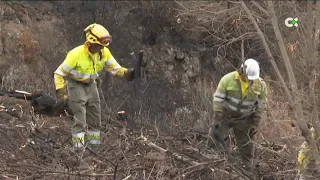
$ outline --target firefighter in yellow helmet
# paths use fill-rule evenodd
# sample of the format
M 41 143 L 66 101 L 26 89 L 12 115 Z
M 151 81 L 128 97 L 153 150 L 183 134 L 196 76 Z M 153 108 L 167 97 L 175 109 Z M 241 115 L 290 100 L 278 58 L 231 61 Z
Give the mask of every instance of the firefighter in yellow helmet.
M 97 84 L 98 73 L 104 69 L 116 76 L 125 78 L 130 81 L 133 80 L 134 76 L 133 69 L 127 69 L 118 64 L 107 47 L 112 42 L 112 37 L 106 29 L 101 24 L 91 24 L 84 30 L 86 37 L 86 42 L 83 44 L 69 51 L 64 61 L 57 69 L 54 73 L 54 76 L 57 100 L 64 101 L 68 100 L 69 107 L 73 113 L 74 124 L 71 129 L 73 146 L 76 150 L 83 150 L 85 135 L 89 145 L 93 148 L 98 147 L 100 142 L 101 110 Z
M 307 177 L 313 174 L 315 169 L 314 168 L 313 159 L 310 158 L 310 149 L 308 144 L 305 140 L 301 145 L 298 154 L 297 165 L 298 163 L 298 180 L 301 180 L 312 179 L 312 177 Z M 312 138 L 315 138 L 315 129 L 309 124 L 308 124 L 310 131 L 311 135 L 312 133 Z M 314 176 L 313 179 L 318 179 L 315 177 Z

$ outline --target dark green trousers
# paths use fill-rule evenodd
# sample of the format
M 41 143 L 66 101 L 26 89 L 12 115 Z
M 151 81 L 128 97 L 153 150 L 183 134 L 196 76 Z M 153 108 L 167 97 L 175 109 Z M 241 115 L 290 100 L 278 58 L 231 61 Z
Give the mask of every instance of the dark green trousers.
M 252 141 L 254 140 L 254 135 L 249 135 L 250 130 L 252 129 L 253 121 L 251 116 L 238 119 L 233 119 L 231 118 L 226 114 L 225 113 L 223 119 L 220 120 L 213 120 L 217 122 L 213 122 L 213 127 L 218 121 L 222 122 L 221 123 L 220 129 L 210 128 L 208 138 L 208 146 L 215 148 L 218 143 L 215 138 L 212 138 L 214 133 L 218 133 L 221 138 L 222 139 L 223 139 L 227 138 L 229 129 L 232 128 L 235 136 L 237 146 L 243 163 L 249 167 L 252 167 L 254 154 L 254 146 Z

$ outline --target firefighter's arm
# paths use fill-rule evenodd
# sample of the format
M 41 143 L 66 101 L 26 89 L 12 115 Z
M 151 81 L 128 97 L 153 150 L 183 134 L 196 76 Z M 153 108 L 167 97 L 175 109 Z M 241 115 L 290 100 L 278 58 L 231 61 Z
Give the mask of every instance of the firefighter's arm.
M 213 147 L 214 147 L 214 144 L 218 143 L 218 145 L 220 145 L 224 146 L 224 139 L 223 137 L 224 135 L 221 129 L 223 118 L 223 110 L 222 105 L 225 100 L 227 92 L 226 89 L 227 89 L 228 81 L 229 81 L 226 74 L 224 77 L 222 77 L 214 94 L 213 95 L 213 109 L 214 113 L 213 122 L 210 126 L 208 136 L 208 146 Z
M 71 51 L 67 54 L 67 55 L 64 61 L 63 62 L 57 69 L 54 73 L 55 86 L 57 90 L 58 89 L 65 88 L 66 84 L 64 77 L 68 76 L 76 66 L 77 62 L 77 54 L 76 54 Z
M 260 125 L 262 117 L 262 114 L 264 109 L 266 105 L 267 96 L 266 98 L 267 90 L 266 83 L 263 81 L 261 81 L 261 89 L 260 94 L 257 101 L 255 113 L 254 111 L 253 116 L 253 124 L 256 128 Z
M 113 75 L 115 76 L 124 78 L 128 80 L 132 80 L 133 78 L 133 71 L 132 69 L 128 69 L 124 67 L 121 66 L 115 59 L 112 55 L 108 48 L 104 48 L 103 52 L 103 56 L 105 63 L 105 69 Z
M 70 74 L 72 70 L 76 67 L 77 59 L 76 54 L 69 52 L 66 58 L 63 62 L 57 69 L 54 73 L 54 79 L 56 90 L 56 95 L 58 99 L 66 99 L 67 94 L 66 83 L 64 78 Z
M 225 100 L 227 93 L 228 77 L 225 75 L 226 76 L 222 77 L 214 94 L 213 95 L 213 110 L 215 113 L 218 112 L 222 113 L 223 109 L 222 108 L 223 103 Z

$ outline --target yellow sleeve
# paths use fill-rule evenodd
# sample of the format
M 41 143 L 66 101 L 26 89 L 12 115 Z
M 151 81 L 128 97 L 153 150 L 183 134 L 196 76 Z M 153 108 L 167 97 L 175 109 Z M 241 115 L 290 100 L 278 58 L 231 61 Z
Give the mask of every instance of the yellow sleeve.
M 57 69 L 54 73 L 54 78 L 56 89 L 60 89 L 65 87 L 66 83 L 65 82 L 64 77 L 69 75 L 76 66 L 77 62 L 77 54 L 71 51 L 70 51 L 67 56 L 63 62 Z
M 105 48 L 104 47 L 103 54 L 103 58 L 105 62 L 105 69 L 112 74 L 119 77 L 124 77 L 124 75 L 127 70 L 127 68 L 122 67 L 115 59 L 112 55 L 109 49 Z
M 267 87 L 266 83 L 262 80 L 261 81 L 261 93 L 258 98 L 259 98 L 258 104 L 257 108 L 260 109 L 261 109 L 265 108 L 267 101 Z
M 220 80 L 217 88 L 214 94 L 213 95 L 213 111 L 216 112 L 218 111 L 221 112 L 223 111 L 222 105 L 223 107 L 223 101 L 224 103 L 227 93 L 227 89 L 228 83 L 230 79 L 230 73 L 228 74 L 223 76 Z
M 58 74 L 55 73 L 54 76 L 54 78 L 56 90 L 59 89 L 64 88 L 66 83 L 65 84 L 64 76 L 62 76 Z

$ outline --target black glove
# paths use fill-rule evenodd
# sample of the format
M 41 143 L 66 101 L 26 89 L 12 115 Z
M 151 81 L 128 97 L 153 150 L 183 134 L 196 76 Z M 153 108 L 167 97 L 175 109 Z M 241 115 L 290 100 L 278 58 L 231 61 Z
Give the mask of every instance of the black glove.
M 212 148 L 219 149 L 225 148 L 224 135 L 221 129 L 221 122 L 215 122 L 210 128 L 209 130 L 208 137 L 207 145 Z
M 222 117 L 223 119 L 223 113 L 219 111 L 215 111 L 217 112 L 214 112 L 214 118 L 213 116 L 215 129 L 222 127 L 221 126 L 221 122 L 223 121 Z
M 214 115 L 214 121 L 209 130 L 208 137 L 207 145 L 212 148 L 215 148 L 220 149 L 223 147 L 225 147 L 224 138 L 225 140 L 224 135 L 222 129 L 222 120 L 223 122 L 222 116 L 223 116 L 222 112 L 215 112 Z
M 260 110 L 256 110 L 251 116 L 250 119 L 251 117 L 251 128 L 248 133 L 249 137 L 252 138 L 255 136 L 260 125 L 261 121 L 262 112 Z
M 131 68 L 129 69 L 128 70 L 124 72 L 124 78 L 129 81 L 132 81 L 134 78 L 134 69 Z

